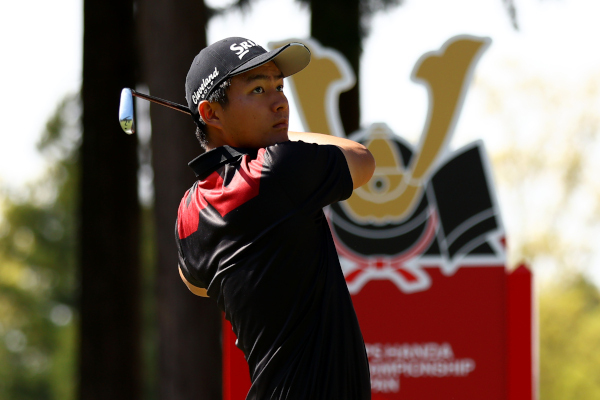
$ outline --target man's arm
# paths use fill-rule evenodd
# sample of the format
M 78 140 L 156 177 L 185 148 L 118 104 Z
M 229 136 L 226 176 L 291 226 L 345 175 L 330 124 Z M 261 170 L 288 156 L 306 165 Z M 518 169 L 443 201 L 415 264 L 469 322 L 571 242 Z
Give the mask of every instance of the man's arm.
M 195 286 L 188 282 L 184 276 L 181 270 L 181 267 L 179 267 L 179 273 L 181 278 L 190 291 L 194 294 L 198 296 L 205 297 L 209 297 L 206 289 Z
M 352 179 L 354 189 L 366 184 L 372 176 L 375 168 L 375 162 L 374 158 L 367 148 L 361 144 L 351 140 L 334 136 L 315 133 L 295 132 L 290 131 L 288 134 L 290 141 L 302 141 L 307 143 L 324 144 L 328 144 L 335 145 L 341 149 L 346 159 Z

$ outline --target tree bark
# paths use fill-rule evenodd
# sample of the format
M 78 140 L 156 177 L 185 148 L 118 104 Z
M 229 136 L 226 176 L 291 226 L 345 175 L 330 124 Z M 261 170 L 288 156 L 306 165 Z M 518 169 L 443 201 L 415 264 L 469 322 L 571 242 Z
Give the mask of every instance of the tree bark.
M 311 14 L 311 36 L 318 40 L 323 46 L 330 47 L 340 51 L 349 62 L 356 76 L 356 85 L 348 91 L 341 94 L 339 100 L 340 116 L 347 136 L 360 128 L 360 99 L 359 86 L 360 56 L 362 52 L 360 0 L 310 0 Z
M 162 106 L 151 103 L 152 136 L 151 141 L 155 196 L 155 216 L 158 258 L 157 305 L 159 332 L 159 400 L 221 399 L 221 314 L 213 300 L 197 297 L 190 293 L 179 277 L 177 255 L 174 233 L 178 205 L 185 192 L 195 181 L 195 175 L 186 164 L 203 151 L 195 136 L 195 125 L 190 117 Z M 202 0 L 140 0 L 140 35 L 142 54 L 143 81 L 147 83 L 153 95 L 186 105 L 184 84 L 187 72 L 195 55 L 206 45 L 206 10 Z
M 82 91 L 83 109 L 83 136 L 81 149 L 80 248 L 80 368 L 78 397 L 85 400 L 106 399 L 136 400 L 140 398 L 140 322 L 139 227 L 140 211 L 137 193 L 137 138 L 123 133 L 116 118 L 121 88 L 134 86 L 134 63 L 125 58 L 134 46 L 133 0 L 84 0 L 83 77 Z

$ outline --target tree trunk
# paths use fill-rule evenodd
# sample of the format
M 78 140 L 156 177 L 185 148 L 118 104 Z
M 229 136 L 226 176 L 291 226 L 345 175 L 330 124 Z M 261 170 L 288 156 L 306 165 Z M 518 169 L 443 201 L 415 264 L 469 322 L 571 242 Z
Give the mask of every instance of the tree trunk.
M 360 64 L 360 56 L 362 52 L 360 9 L 360 0 L 310 0 L 311 14 L 311 36 L 318 40 L 323 46 L 330 47 L 340 51 L 349 62 L 356 76 L 356 85 L 350 90 L 340 95 L 339 105 L 341 119 L 347 136 L 360 128 L 359 80 Z
M 84 0 L 83 79 L 82 91 L 83 107 L 83 137 L 81 151 L 80 266 L 80 356 L 79 398 L 86 400 L 135 400 L 140 398 L 140 326 L 139 225 L 140 211 L 137 193 L 137 138 L 123 133 L 116 119 L 121 88 L 134 86 L 134 63 L 125 57 L 134 48 L 133 0 Z
M 195 136 L 195 125 L 190 117 L 162 106 L 151 103 L 152 139 L 152 163 L 154 172 L 155 212 L 158 257 L 157 302 L 159 333 L 159 400 L 221 399 L 221 353 L 220 332 L 221 315 L 214 300 L 197 297 L 191 294 L 180 279 L 177 268 L 177 256 L 174 232 L 178 206 L 181 198 L 196 178 L 187 163 L 201 153 L 202 149 Z M 195 55 L 206 45 L 206 10 L 202 0 L 140 0 L 141 29 L 140 34 L 142 53 L 143 81 L 147 83 L 153 95 L 186 105 L 184 85 L 187 72 Z

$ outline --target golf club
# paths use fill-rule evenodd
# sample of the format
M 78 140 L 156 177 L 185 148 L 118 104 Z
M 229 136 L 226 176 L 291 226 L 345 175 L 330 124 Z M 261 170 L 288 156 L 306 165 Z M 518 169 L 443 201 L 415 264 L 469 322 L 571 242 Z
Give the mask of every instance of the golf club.
M 166 100 L 145 94 L 140 93 L 130 88 L 124 88 L 121 93 L 119 112 L 119 121 L 124 133 L 131 134 L 135 133 L 134 113 L 133 100 L 133 96 L 137 97 L 171 108 L 189 115 L 191 115 L 189 108 L 185 106 Z

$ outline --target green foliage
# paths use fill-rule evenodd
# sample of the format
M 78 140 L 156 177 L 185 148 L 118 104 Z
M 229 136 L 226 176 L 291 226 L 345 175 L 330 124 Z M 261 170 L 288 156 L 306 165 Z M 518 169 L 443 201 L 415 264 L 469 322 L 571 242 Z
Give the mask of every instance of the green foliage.
M 17 193 L 4 190 L 0 202 L 2 214 L 0 218 L 0 339 L 0 399 L 22 400 L 73 399 L 75 395 L 75 381 L 76 311 L 75 294 L 77 174 L 77 151 L 79 140 L 79 99 L 71 95 L 61 103 L 48 123 L 38 147 L 51 165 L 43 178 Z
M 552 283 L 542 289 L 539 298 L 540 348 L 540 398 L 544 400 L 583 399 L 600 399 L 600 380 L 598 374 L 600 367 L 600 354 L 597 350 L 600 346 L 600 291 L 582 275 L 578 274 L 573 276 L 568 276 L 559 283 Z
M 57 106 L 57 110 L 49 120 L 38 144 L 38 149 L 49 164 L 48 169 L 42 178 L 16 192 L 5 189 L 0 192 L 0 400 L 71 400 L 76 398 L 78 329 L 77 316 L 77 253 L 79 170 L 78 161 L 81 132 L 79 123 L 81 108 L 78 96 L 69 96 Z M 157 338 L 155 302 L 155 253 L 152 209 L 144 208 L 142 218 L 142 285 L 143 357 L 144 399 L 157 399 Z M 148 164 L 150 159 L 141 161 Z
M 597 178 L 597 152 L 600 136 L 600 117 L 597 111 L 600 97 L 600 75 L 562 81 L 540 76 L 514 60 L 502 66 L 505 76 L 496 71 L 492 79 L 477 78 L 476 89 L 482 88 L 487 99 L 488 125 L 499 140 L 492 158 L 499 190 L 507 214 L 514 222 L 512 229 L 508 226 L 509 265 L 516 265 L 524 260 L 533 268 L 539 287 L 539 378 L 540 398 L 544 400 L 563 399 L 600 399 L 600 355 L 596 350 L 600 345 L 600 296 L 598 288 L 584 277 L 584 272 L 599 268 L 594 262 L 598 249 L 595 233 L 600 225 L 600 182 Z M 564 107 L 576 103 L 578 107 Z

